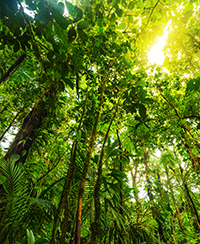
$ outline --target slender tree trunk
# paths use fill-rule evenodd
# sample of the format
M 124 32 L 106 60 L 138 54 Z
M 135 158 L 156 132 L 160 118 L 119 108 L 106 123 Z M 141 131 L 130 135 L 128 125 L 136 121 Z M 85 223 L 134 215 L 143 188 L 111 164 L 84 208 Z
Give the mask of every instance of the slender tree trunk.
M 184 179 L 183 172 L 184 171 L 182 167 L 181 166 L 180 162 L 178 162 L 181 176 L 182 183 L 184 190 L 185 188 L 184 195 L 185 193 L 186 209 L 187 214 L 188 212 L 189 217 L 188 215 L 189 219 L 191 215 L 192 219 L 193 219 L 193 216 L 195 220 L 197 220 L 197 223 L 194 221 L 193 222 L 195 226 L 197 224 L 199 226 L 198 224 L 198 220 L 195 215 L 194 211 L 193 210 L 193 206 L 191 204 L 191 199 L 189 197 L 188 192 L 190 192 L 186 190 L 188 190 L 187 184 Z M 170 167 L 170 168 L 173 172 L 176 175 L 175 171 L 174 169 Z M 180 184 L 179 180 L 180 179 L 176 176 L 176 178 L 179 184 Z M 191 226 L 192 228 L 192 225 L 190 222 Z M 189 216 L 189 212 L 190 214 Z M 176 157 L 176 154 L 175 155 Z
M 0 141 L 1 141 L 5 135 L 9 130 L 17 117 L 18 117 L 21 112 L 21 109 L 14 117 L 7 128 L 6 129 L 2 135 L 1 134 Z
M 183 225 L 180 214 L 175 198 L 173 189 L 169 176 L 168 168 L 166 167 L 165 166 L 165 170 L 169 186 L 171 193 L 172 198 L 176 212 L 176 216 L 178 220 L 179 225 L 181 230 L 183 231 Z
M 81 182 L 79 186 L 78 203 L 77 208 L 76 223 L 75 240 L 75 244 L 80 244 L 81 242 L 81 223 L 82 205 L 83 197 L 84 193 L 85 183 L 89 167 L 90 158 L 92 151 L 94 142 L 96 135 L 97 128 L 99 120 L 100 113 L 102 105 L 104 89 L 106 80 L 108 79 L 104 78 L 101 89 L 100 93 L 98 110 L 96 115 L 94 123 L 91 137 L 89 143 L 89 145 L 85 160 L 83 167 L 82 177 Z
M 92 234 L 91 240 L 91 244 L 98 244 L 99 242 L 100 227 L 99 222 L 100 212 L 101 208 L 100 201 L 100 190 L 102 178 L 102 168 L 103 164 L 104 152 L 105 147 L 112 124 L 116 116 L 117 111 L 118 109 L 118 105 L 116 105 L 116 110 L 114 115 L 111 120 L 106 133 L 103 144 L 101 150 L 99 162 L 98 167 L 98 174 L 96 182 L 94 189 L 94 193 L 95 211 L 95 219 L 93 223 L 91 224 Z
M 55 242 L 55 238 L 57 227 L 58 227 L 59 217 L 60 216 L 63 209 L 65 209 L 64 214 L 64 218 L 61 227 L 62 232 L 60 240 L 60 243 L 65 243 L 65 239 L 66 233 L 68 227 L 69 213 L 69 202 L 68 198 L 69 198 L 71 184 L 74 178 L 74 175 L 76 163 L 76 156 L 78 143 L 77 139 L 76 139 L 72 146 L 71 153 L 71 163 L 70 167 L 68 171 L 68 176 L 66 180 L 64 185 L 63 190 L 61 197 L 56 214 L 54 220 L 54 222 L 50 244 L 54 244 Z M 87 86 L 86 96 L 83 107 L 83 109 L 79 124 L 77 130 L 78 133 L 81 128 L 83 119 L 86 111 L 86 107 L 88 96 L 88 88 Z
M 181 135 L 184 141 L 185 147 L 187 151 L 190 156 L 191 161 L 192 163 L 192 165 L 196 172 L 197 171 L 199 170 L 199 162 L 198 162 L 199 160 L 194 154 L 191 147 L 190 147 L 187 137 L 187 135 L 186 135 L 183 127 L 180 127 L 184 130 L 181 131 Z
M 199 226 L 199 232 L 200 230 L 200 219 L 198 213 L 198 212 L 192 199 L 187 185 L 185 182 L 184 185 L 188 198 L 189 198 L 193 208 L 195 215 L 195 216 L 197 223 L 198 228 Z

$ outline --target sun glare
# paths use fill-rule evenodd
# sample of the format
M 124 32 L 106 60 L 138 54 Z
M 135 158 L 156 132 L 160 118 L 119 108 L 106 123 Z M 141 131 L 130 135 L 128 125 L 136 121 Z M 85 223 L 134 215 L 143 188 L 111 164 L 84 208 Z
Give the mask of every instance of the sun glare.
M 168 35 L 169 31 L 170 33 L 171 28 L 169 28 L 169 24 L 171 23 L 168 23 L 165 28 L 163 36 L 159 38 L 157 43 L 151 48 L 150 52 L 148 52 L 148 59 L 150 64 L 162 65 L 164 61 L 165 57 L 163 50 L 164 46 L 165 46 Z

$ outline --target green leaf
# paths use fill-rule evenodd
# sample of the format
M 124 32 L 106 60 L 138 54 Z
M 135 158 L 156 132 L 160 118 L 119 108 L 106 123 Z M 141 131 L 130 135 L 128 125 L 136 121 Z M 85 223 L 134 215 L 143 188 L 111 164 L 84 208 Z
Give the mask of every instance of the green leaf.
M 116 15 L 114 14 L 116 13 L 112 13 L 110 20 L 111 23 L 115 23 L 117 19 Z
M 19 160 L 20 156 L 21 155 L 15 154 L 13 154 L 10 159 L 10 162 L 14 163 Z
M 193 90 L 198 91 L 200 86 L 200 77 L 199 77 L 189 80 L 187 86 L 186 91 L 192 91 Z
M 55 12 L 51 15 L 53 15 L 53 17 L 57 23 L 62 29 L 66 29 L 72 22 L 70 19 L 65 18 L 62 14 L 58 12 Z
M 116 9 L 116 15 L 117 13 L 118 17 L 122 17 L 123 13 L 123 10 L 119 8 Z
M 54 52 L 50 51 L 47 53 L 47 57 L 52 64 L 53 62 L 53 60 Z
M 69 68 L 67 63 L 65 62 L 64 61 L 61 65 L 61 75 L 63 79 L 67 76 L 69 72 Z
M 118 153 L 121 151 L 118 149 L 114 149 L 109 155 L 108 157 L 110 157 L 118 155 Z
M 82 41 L 87 41 L 88 37 L 86 33 L 81 29 L 78 29 L 78 34 L 80 37 Z
M 17 1 L 13 0 L 6 0 L 6 3 L 10 9 L 14 12 L 16 12 L 18 10 Z
M 75 13 L 76 15 L 75 11 L 74 6 L 71 2 L 65 1 L 66 6 L 69 13 L 72 17 L 75 17 Z
M 25 150 L 23 150 L 21 154 L 21 157 L 25 156 L 25 155 L 27 151 Z
M 73 90 L 74 88 L 74 83 L 69 79 L 65 78 L 64 80 L 63 78 L 64 83 L 68 86 Z
M 199 152 L 195 149 L 192 149 L 192 151 L 196 156 L 198 153 Z
M 47 25 L 49 22 L 51 18 L 50 13 L 45 9 L 43 9 L 39 11 L 38 14 L 36 14 L 35 18 L 40 21 L 43 25 Z
M 141 122 L 137 123 L 135 126 L 136 131 L 141 124 Z
M 68 32 L 68 42 L 70 43 L 76 39 L 76 31 L 73 26 L 72 26 Z
M 193 15 L 193 10 L 188 10 L 190 11 L 187 11 L 184 15 L 185 18 L 188 19 Z
M 137 80 L 136 85 L 139 86 L 145 87 L 146 86 L 146 82 L 144 81 L 138 81 Z
M 128 6 L 128 9 L 131 10 L 135 7 L 135 2 L 133 1 L 131 1 Z
M 134 28 L 130 31 L 134 34 L 138 33 L 137 32 L 137 28 Z
M 78 141 L 80 141 L 81 140 L 82 132 L 81 130 L 77 130 L 79 131 L 75 130 L 76 136 Z
M 35 238 L 33 233 L 32 230 L 28 231 L 30 230 L 26 229 L 28 240 L 28 244 L 34 244 L 35 242 Z
M 143 104 L 139 104 L 138 106 L 139 108 L 139 112 L 140 116 L 144 118 L 145 116 L 146 118 L 146 109 L 144 105 Z
M 75 22 L 73 23 L 77 22 L 82 19 L 83 15 L 83 12 L 81 8 L 79 8 L 76 4 L 74 8 L 74 9 L 76 12 L 77 13 L 75 18 L 73 22 Z
M 126 23 L 124 21 L 123 23 L 119 23 L 121 24 L 118 26 L 119 30 L 120 28 L 121 30 L 126 28 Z
M 83 20 L 79 22 L 77 26 L 78 29 L 87 29 L 89 27 L 89 23 L 87 21 Z
M 57 5 L 58 8 L 61 14 L 64 14 L 64 4 L 61 2 L 60 1 Z
M 46 238 L 41 238 L 37 240 L 37 242 L 36 240 L 34 244 L 44 244 L 49 243 L 49 240 Z
M 197 129 L 200 129 L 200 122 L 197 126 Z

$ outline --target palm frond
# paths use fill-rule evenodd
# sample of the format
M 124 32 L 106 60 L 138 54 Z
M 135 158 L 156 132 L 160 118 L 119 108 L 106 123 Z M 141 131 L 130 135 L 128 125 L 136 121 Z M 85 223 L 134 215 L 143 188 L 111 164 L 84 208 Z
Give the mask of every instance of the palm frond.
M 6 240 L 17 240 L 27 239 L 26 230 L 29 229 L 39 232 L 42 228 L 44 223 L 50 221 L 53 214 L 54 209 L 54 205 L 50 202 L 40 198 L 36 198 L 30 197 L 29 193 L 28 188 L 22 166 L 18 164 L 16 166 L 15 162 L 19 159 L 17 155 L 13 155 L 9 161 L 2 160 L 0 163 L 0 168 L 2 172 L 0 179 L 2 184 L 5 191 L 4 198 L 0 200 L 5 204 L 2 210 L 3 215 L 1 219 L 3 220 L 2 227 L 0 234 L 0 243 L 5 243 Z

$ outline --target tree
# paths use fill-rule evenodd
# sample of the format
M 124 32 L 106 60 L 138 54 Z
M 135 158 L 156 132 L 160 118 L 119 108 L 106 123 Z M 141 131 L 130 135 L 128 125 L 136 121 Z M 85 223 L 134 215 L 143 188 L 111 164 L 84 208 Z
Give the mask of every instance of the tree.
M 63 1 L 10 0 L 0 3 L 0 50 L 2 58 L 0 62 L 0 122 L 1 126 L 0 141 L 5 142 L 12 132 L 16 136 L 7 148 L 1 148 L 0 179 L 0 243 L 7 243 L 102 243 L 195 243 L 199 242 L 199 170 L 200 151 L 199 142 L 199 80 L 198 70 L 199 48 L 199 10 L 197 1 L 126 1 L 122 0 L 80 1 L 75 2 Z M 171 28 L 165 48 L 165 61 L 162 67 L 151 66 L 147 60 L 147 51 L 163 33 L 166 24 Z M 154 153 L 161 150 L 161 157 L 157 160 Z M 130 174 L 132 179 L 132 186 L 130 186 Z M 41 222 L 36 217 L 41 215 Z

